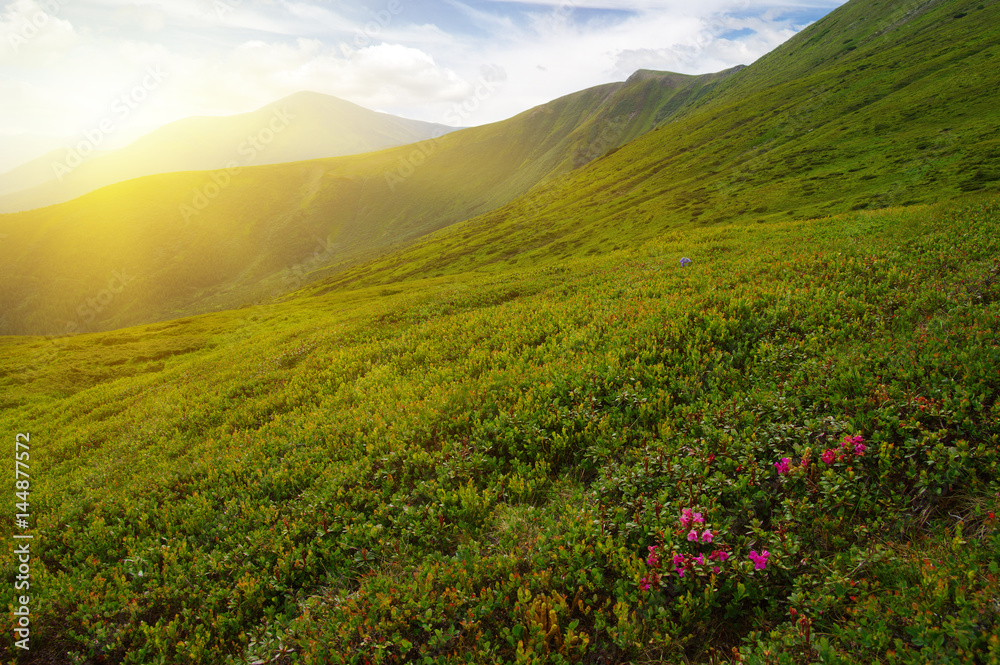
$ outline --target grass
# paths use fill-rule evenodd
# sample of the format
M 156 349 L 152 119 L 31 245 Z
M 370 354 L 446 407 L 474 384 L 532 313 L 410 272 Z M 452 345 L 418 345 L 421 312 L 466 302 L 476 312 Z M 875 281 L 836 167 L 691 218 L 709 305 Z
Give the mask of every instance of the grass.
M 117 332 L 59 338 L 4 338 L 0 354 L 5 393 L 2 430 L 32 432 L 33 652 L 3 656 L 21 664 L 69 655 L 67 662 L 589 662 L 599 656 L 611 661 L 868 662 L 987 662 L 996 656 L 998 454 L 997 200 L 981 197 L 967 202 L 849 214 L 826 218 L 698 229 L 623 251 L 527 270 L 458 275 L 336 292 Z M 701 511 L 714 543 L 690 543 L 679 521 L 682 507 Z M 868 450 L 828 464 L 819 457 L 846 435 L 862 437 Z M 715 575 L 692 559 L 719 550 L 731 554 Z M 665 565 L 668 556 L 687 556 L 684 578 Z M 769 550 L 767 568 L 755 570 L 748 553 Z M 793 470 L 781 476 L 773 464 L 785 456 Z M 650 545 L 665 555 L 650 566 Z

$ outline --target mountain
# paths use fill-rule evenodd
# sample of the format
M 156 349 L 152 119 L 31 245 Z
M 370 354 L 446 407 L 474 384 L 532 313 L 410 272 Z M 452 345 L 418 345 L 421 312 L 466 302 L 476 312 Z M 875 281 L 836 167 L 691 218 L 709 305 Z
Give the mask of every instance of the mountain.
M 4 146 L 0 154 L 0 182 L 5 177 L 6 173 L 55 149 L 67 143 L 67 138 L 44 135 L 26 134 L 0 134 L 0 145 Z M 0 186 L 0 195 L 7 192 Z
M 93 156 L 85 155 L 92 148 L 99 150 L 102 139 L 99 131 L 83 138 L 76 148 L 57 150 L 0 177 L 0 212 L 32 209 L 70 200 L 101 187 L 146 175 L 182 171 L 220 169 L 232 164 L 248 166 L 296 161 L 369 152 L 440 136 L 455 129 L 444 125 L 411 120 L 372 111 L 335 97 L 312 92 L 300 92 L 249 113 L 223 117 L 197 117 L 180 120 L 160 128 L 121 149 Z
M 49 333 L 110 328 L 236 306 L 269 298 L 299 287 L 317 269 L 350 264 L 412 242 L 426 234 L 503 205 L 538 184 L 594 160 L 696 103 L 737 70 L 699 77 L 644 71 L 625 82 L 605 85 L 569 95 L 502 122 L 455 132 L 421 143 L 355 156 L 208 172 L 177 172 L 126 181 L 54 207 L 0 216 L 0 258 L 9 262 L 10 277 L 0 284 L 0 301 L 10 333 Z M 127 289 L 111 295 L 107 286 L 116 271 L 136 276 Z M 94 306 L 96 294 L 106 292 L 104 305 Z
M 994 102 L 1000 85 L 1000 25 L 997 5 L 971 2 L 924 3 L 917 11 L 911 5 L 889 2 L 849 2 L 751 65 L 721 82 L 713 91 L 663 125 L 587 166 L 537 189 L 497 210 L 429 236 L 405 251 L 330 278 L 318 291 L 342 285 L 392 283 L 404 278 L 452 273 L 498 265 L 535 265 L 540 261 L 560 261 L 583 252 L 603 253 L 690 228 L 723 223 L 752 225 L 786 219 L 808 219 L 846 212 L 934 202 L 976 192 L 1000 190 L 1000 106 Z

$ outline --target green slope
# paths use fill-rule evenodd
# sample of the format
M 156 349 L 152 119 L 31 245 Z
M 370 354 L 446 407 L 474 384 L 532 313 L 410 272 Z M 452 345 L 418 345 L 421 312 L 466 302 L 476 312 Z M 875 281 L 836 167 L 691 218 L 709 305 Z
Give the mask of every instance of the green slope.
M 410 276 L 432 275 L 505 263 L 523 265 L 616 249 L 684 228 L 723 222 L 755 223 L 780 218 L 809 218 L 845 211 L 930 202 L 969 192 L 1000 189 L 1000 66 L 1000 4 L 967 1 L 920 4 L 850 2 L 757 62 L 722 82 L 715 91 L 664 124 L 618 151 L 490 213 L 430 237 L 408 251 L 331 279 L 323 289 L 343 283 L 389 282 Z
M 0 660 L 19 663 L 464 662 L 721 662 L 741 650 L 740 662 L 988 663 L 1000 656 L 997 571 L 1000 476 L 1000 352 L 995 333 L 1000 317 L 1000 203 L 996 200 L 944 207 L 856 213 L 818 220 L 700 228 L 626 251 L 492 276 L 466 275 L 343 292 L 120 331 L 56 339 L 0 338 L 0 430 L 30 433 L 30 580 L 31 652 L 0 642 Z M 0 567 L 9 581 L 16 575 L 13 510 L 2 518 L 5 548 Z M 679 520 L 685 508 L 700 512 L 714 541 L 692 543 Z M 863 438 L 863 453 L 841 451 L 843 436 Z M 719 572 L 693 558 L 715 554 Z M 682 556 L 683 578 L 667 564 Z M 749 556 L 770 554 L 761 570 Z M 774 466 L 788 457 L 788 475 Z
M 675 113 L 725 79 L 725 74 L 695 77 L 649 73 L 625 84 L 610 84 L 565 97 L 503 122 L 453 133 L 431 141 L 370 154 L 212 173 L 175 173 L 123 182 L 62 205 L 0 217 L 0 255 L 8 276 L 0 285 L 0 310 L 6 314 L 4 332 L 18 334 L 106 329 L 245 304 L 296 289 L 316 268 L 346 264 L 411 242 L 425 234 L 502 205 L 539 183 L 597 157 L 650 128 L 666 114 Z M 126 287 L 115 282 L 115 272 L 133 277 Z

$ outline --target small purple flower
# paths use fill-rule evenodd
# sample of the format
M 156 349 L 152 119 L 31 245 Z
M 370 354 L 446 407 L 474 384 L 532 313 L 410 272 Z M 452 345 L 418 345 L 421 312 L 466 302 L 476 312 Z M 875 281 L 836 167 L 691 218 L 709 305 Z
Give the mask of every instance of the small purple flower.
M 786 474 L 790 472 L 790 458 L 784 457 L 786 458 L 780 458 L 782 459 L 774 464 L 776 469 L 779 474 Z
M 680 263 L 681 267 L 686 267 L 692 263 L 692 260 L 686 257 L 685 257 L 680 260 Z

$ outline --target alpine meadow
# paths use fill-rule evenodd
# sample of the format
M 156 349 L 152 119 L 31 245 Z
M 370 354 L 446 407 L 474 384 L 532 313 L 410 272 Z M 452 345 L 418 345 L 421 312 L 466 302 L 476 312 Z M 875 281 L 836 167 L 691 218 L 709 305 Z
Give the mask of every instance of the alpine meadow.
M 177 170 L 117 181 L 56 205 L 0 215 L 0 434 L 4 439 L 3 568 L 8 624 L 0 649 L 3 664 L 646 663 L 748 664 L 863 663 L 1000 664 L 1000 147 L 1000 3 L 995 0 L 850 0 L 748 66 L 697 76 L 641 69 L 625 81 L 579 91 L 500 122 L 463 129 L 367 119 L 376 151 L 276 162 L 263 151 L 257 162 L 222 168 L 229 155 L 212 144 L 213 171 Z M 319 120 L 301 110 L 275 148 L 302 155 Z

